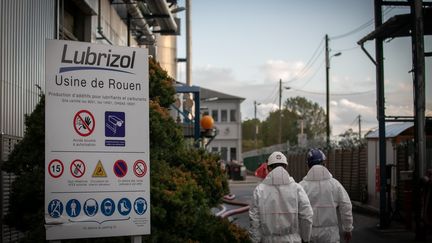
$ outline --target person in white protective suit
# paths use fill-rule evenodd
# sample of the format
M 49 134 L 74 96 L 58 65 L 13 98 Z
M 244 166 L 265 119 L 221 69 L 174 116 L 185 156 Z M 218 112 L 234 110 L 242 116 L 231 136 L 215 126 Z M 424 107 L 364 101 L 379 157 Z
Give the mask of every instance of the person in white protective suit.
M 324 165 L 326 158 L 323 152 L 318 149 L 311 149 L 307 155 L 307 162 L 309 169 L 307 174 L 300 183 L 306 192 L 313 208 L 313 225 L 312 229 L 311 242 L 316 243 L 331 243 L 340 241 L 338 221 L 338 217 L 337 212 L 339 212 L 343 231 L 343 236 L 346 242 L 350 241 L 352 237 L 353 224 L 352 207 L 351 201 L 348 194 L 339 181 L 332 177 L 332 175 Z
M 255 189 L 253 193 L 253 197 L 249 212 L 250 222 L 249 234 L 252 242 L 284 242 L 295 243 L 308 242 L 311 234 L 312 220 L 312 209 L 308 197 L 303 189 L 289 174 L 287 170 L 288 163 L 285 155 L 280 152 L 273 152 L 268 159 L 268 165 L 269 173 L 265 178 Z

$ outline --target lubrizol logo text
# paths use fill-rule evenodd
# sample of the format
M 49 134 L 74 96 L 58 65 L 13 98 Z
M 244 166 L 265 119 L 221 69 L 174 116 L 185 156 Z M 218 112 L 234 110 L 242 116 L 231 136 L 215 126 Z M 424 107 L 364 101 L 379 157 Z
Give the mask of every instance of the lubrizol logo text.
M 94 69 L 131 73 L 127 71 L 119 69 L 113 69 L 116 68 L 129 69 L 133 69 L 134 65 L 135 57 L 135 51 L 133 51 L 131 55 L 123 55 L 112 53 L 110 48 L 107 53 L 96 52 L 92 51 L 90 46 L 84 51 L 80 51 L 76 50 L 68 52 L 68 45 L 65 43 L 63 47 L 61 63 L 75 64 L 86 65 L 85 66 L 60 67 L 60 73 L 75 70 Z
M 142 82 L 130 82 L 118 80 L 110 77 L 106 80 L 102 80 L 96 77 L 91 79 L 78 78 L 72 73 L 75 71 L 97 71 L 119 73 L 125 73 L 135 75 L 135 73 L 131 72 L 134 68 L 136 51 L 130 51 L 130 53 L 122 54 L 116 53 L 110 49 L 106 51 L 95 50 L 88 46 L 84 49 L 76 50 L 72 48 L 67 44 L 64 44 L 62 48 L 61 63 L 59 70 L 58 75 L 55 75 L 55 83 L 57 86 L 70 87 L 85 87 L 101 89 L 107 88 L 111 90 L 134 90 L 138 91 L 142 90 Z

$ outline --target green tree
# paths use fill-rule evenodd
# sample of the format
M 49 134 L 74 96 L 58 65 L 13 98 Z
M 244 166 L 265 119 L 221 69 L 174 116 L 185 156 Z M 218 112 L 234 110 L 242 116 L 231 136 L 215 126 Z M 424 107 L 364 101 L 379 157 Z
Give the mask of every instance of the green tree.
M 217 157 L 208 153 L 202 149 L 196 149 L 186 146 L 181 130 L 169 115 L 168 108 L 173 101 L 174 90 L 171 77 L 151 58 L 149 62 L 150 84 L 149 94 L 150 117 L 151 199 L 151 235 L 144 237 L 146 241 L 157 242 L 249 242 L 247 232 L 234 225 L 210 214 L 210 208 L 219 204 L 223 195 L 228 194 L 228 185 L 226 176 L 220 168 Z M 7 216 L 7 223 L 27 233 L 23 242 L 44 242 L 45 238 L 44 219 L 44 171 L 45 167 L 44 148 L 44 95 L 31 115 L 25 118 L 26 129 L 24 137 L 16 146 L 2 169 L 17 176 L 12 186 L 10 210 Z M 70 242 L 130 242 L 128 237 L 70 240 Z
M 364 138 L 359 138 L 359 136 L 358 132 L 355 132 L 350 128 L 341 134 L 339 134 L 339 137 L 341 137 L 337 144 L 339 148 L 352 148 L 364 145 L 366 142 Z
M 304 97 L 296 97 L 287 99 L 284 104 L 284 108 L 289 110 L 297 114 L 300 119 L 303 119 L 304 123 L 304 133 L 306 133 L 309 139 L 312 139 L 326 134 L 326 115 L 324 110 L 318 103 L 308 100 Z
M 251 119 L 242 122 L 242 151 L 246 152 L 252 150 L 259 148 L 261 148 L 263 145 L 261 134 L 261 130 L 262 124 L 258 119 Z
M 300 132 L 300 120 L 303 120 L 303 131 L 309 140 L 325 135 L 326 129 L 325 113 L 322 107 L 315 103 L 303 97 L 288 98 L 284 103 L 283 109 L 281 111 L 277 110 L 270 112 L 268 117 L 261 124 L 261 132 L 259 137 L 263 142 L 263 146 L 270 146 L 279 143 L 279 135 L 281 137 L 281 143 L 289 142 L 292 145 L 297 144 L 297 136 Z M 279 134 L 279 126 L 281 120 L 281 134 Z

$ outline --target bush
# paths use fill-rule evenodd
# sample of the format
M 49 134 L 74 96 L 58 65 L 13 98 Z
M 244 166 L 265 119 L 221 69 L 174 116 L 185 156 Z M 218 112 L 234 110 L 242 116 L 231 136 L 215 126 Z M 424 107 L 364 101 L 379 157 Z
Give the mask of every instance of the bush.
M 145 240 L 155 242 L 247 242 L 248 238 L 245 231 L 227 221 L 210 215 L 210 208 L 220 203 L 222 196 L 228 192 L 227 178 L 220 168 L 217 157 L 208 153 L 204 150 L 187 147 L 180 128 L 176 124 L 168 112 L 169 105 L 173 103 L 175 90 L 172 85 L 173 82 L 154 60 L 150 59 L 150 95 L 150 119 L 151 197 L 151 235 L 143 237 Z M 44 108 L 45 99 L 42 95 L 40 101 L 31 115 L 27 116 L 25 120 L 26 129 L 24 138 L 17 145 L 2 169 L 18 175 L 12 187 L 10 210 L 7 216 L 7 223 L 27 233 L 24 242 L 45 242 L 44 215 L 44 171 L 45 167 Z M 131 242 L 128 237 L 69 240 L 64 242 Z

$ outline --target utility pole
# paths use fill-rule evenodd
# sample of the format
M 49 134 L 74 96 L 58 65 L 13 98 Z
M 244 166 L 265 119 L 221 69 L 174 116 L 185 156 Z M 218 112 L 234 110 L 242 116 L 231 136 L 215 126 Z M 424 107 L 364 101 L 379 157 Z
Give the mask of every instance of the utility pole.
M 331 148 L 330 147 L 330 120 L 329 113 L 330 115 L 329 98 L 329 71 L 330 67 L 329 58 L 329 39 L 327 33 L 325 36 L 325 54 L 326 74 L 326 126 L 326 141 L 327 149 Z
M 255 144 L 255 151 L 257 148 L 257 140 L 258 128 L 257 113 L 257 105 L 261 104 L 259 102 L 258 104 L 255 100 L 254 103 L 254 112 L 255 128 L 254 136 Z
M 330 100 L 329 80 L 330 62 L 330 58 L 334 56 L 339 56 L 343 53 L 339 52 L 336 53 L 331 56 L 329 56 L 330 49 L 329 48 L 329 38 L 327 34 L 325 36 L 325 54 L 326 74 L 326 121 L 327 125 L 326 130 L 326 139 L 327 149 L 330 149 L 330 104 L 329 106 Z
M 256 121 L 257 117 L 257 103 L 258 105 L 257 101 L 254 101 L 254 118 Z
M 359 113 L 358 118 L 358 129 L 359 139 L 359 143 L 361 140 L 361 116 Z
M 281 144 L 282 128 L 282 112 L 281 107 L 282 91 L 282 81 L 280 78 L 279 83 L 279 135 L 278 144 Z

